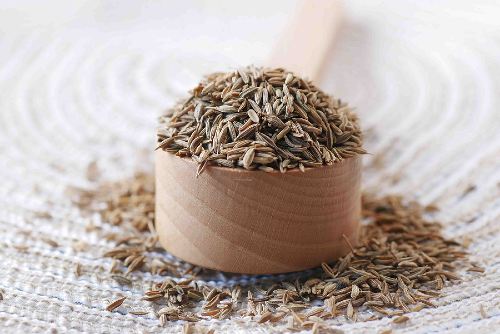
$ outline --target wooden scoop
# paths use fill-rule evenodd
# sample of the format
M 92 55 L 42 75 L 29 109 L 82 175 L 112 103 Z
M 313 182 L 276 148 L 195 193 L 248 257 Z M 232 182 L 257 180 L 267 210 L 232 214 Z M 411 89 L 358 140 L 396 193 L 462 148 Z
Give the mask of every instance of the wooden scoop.
M 361 157 L 353 157 L 331 166 L 307 169 L 303 172 L 294 169 L 285 173 L 256 171 L 209 166 L 200 177 L 196 178 L 196 164 L 188 159 L 183 159 L 162 151 L 156 151 L 156 227 L 161 243 L 169 252 L 193 264 L 228 272 L 256 274 L 290 272 L 311 268 L 336 259 L 349 251 L 349 243 L 356 245 L 360 216 Z M 322 66 L 339 24 L 340 12 L 336 1 L 324 0 L 305 1 L 270 61 L 269 65 L 287 68 L 314 80 L 319 78 Z
M 321 81 L 325 64 L 329 54 L 334 44 L 342 22 L 342 8 L 338 1 L 334 0 L 306 0 L 299 3 L 295 15 L 290 21 L 282 36 L 278 40 L 277 44 L 272 53 L 267 65 L 271 67 L 283 67 L 309 79 L 317 83 Z
M 169 252 L 193 264 L 228 272 L 256 274 L 289 272 L 307 269 L 338 258 L 349 251 L 348 242 L 356 245 L 360 210 L 361 157 L 354 157 L 333 165 L 316 168 L 309 168 L 302 172 L 298 170 L 290 170 L 285 173 L 256 171 L 210 166 L 199 177 L 195 178 L 197 165 L 192 161 L 161 151 L 156 152 L 156 227 L 162 244 Z

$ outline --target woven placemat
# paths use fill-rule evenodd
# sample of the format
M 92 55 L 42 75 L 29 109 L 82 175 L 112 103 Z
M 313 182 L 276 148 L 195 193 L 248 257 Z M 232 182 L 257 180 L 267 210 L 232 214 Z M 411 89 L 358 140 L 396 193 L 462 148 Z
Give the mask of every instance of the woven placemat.
M 111 12 L 107 7 L 98 12 L 85 7 L 71 17 L 71 22 L 54 28 L 47 33 L 29 26 L 26 33 L 17 33 L 9 11 L 0 14 L 0 112 L 0 290 L 0 331 L 4 333 L 41 332 L 171 333 L 182 330 L 182 323 L 170 323 L 162 328 L 154 314 L 139 318 L 124 311 L 107 312 L 104 307 L 119 295 L 127 295 L 130 308 L 148 309 L 149 303 L 140 300 L 145 288 L 161 277 L 135 272 L 133 286 L 122 287 L 108 276 L 111 259 L 102 259 L 101 254 L 111 246 L 88 226 L 107 232 L 120 232 L 119 228 L 103 223 L 97 215 L 85 215 L 72 204 L 65 191 L 69 187 L 95 187 L 85 176 L 88 164 L 97 161 L 102 181 L 115 180 L 132 175 L 136 170 L 151 171 L 157 116 L 197 81 L 202 73 L 263 60 L 274 35 L 267 35 L 261 44 L 250 38 L 245 43 L 228 34 L 189 38 L 194 28 L 186 31 L 159 23 L 154 8 L 149 8 L 150 21 L 142 19 L 141 24 L 122 20 L 102 23 L 99 14 Z M 352 333 L 377 332 L 391 328 L 398 333 L 493 332 L 500 327 L 500 131 L 500 94 L 500 40 L 499 7 L 493 3 L 474 4 L 474 12 L 466 2 L 416 4 L 388 3 L 382 7 L 349 1 L 346 24 L 327 71 L 331 74 L 321 86 L 356 106 L 366 132 L 367 149 L 372 154 L 365 158 L 364 183 L 365 190 L 381 194 L 400 193 L 425 205 L 435 202 L 441 209 L 436 219 L 445 223 L 445 236 L 468 242 L 472 259 L 487 269 L 484 274 L 462 274 L 463 282 L 444 288 L 443 296 L 435 301 L 438 307 L 411 314 L 411 320 L 403 325 L 395 325 L 388 318 L 367 322 L 350 322 L 342 317 L 327 321 L 330 326 Z M 196 327 L 231 332 L 283 332 L 284 325 L 259 325 L 241 320 L 200 321 Z M 258 27 L 259 33 L 280 28 L 287 18 L 276 3 L 264 17 L 269 22 Z M 202 17 L 196 24 L 224 31 L 220 23 Z M 125 4 L 118 14 L 124 16 L 134 12 L 133 5 Z M 250 283 L 255 277 L 231 277 L 237 283 Z M 211 284 L 226 284 L 224 276 L 214 275 Z M 252 36 L 251 27 L 241 23 L 242 34 Z M 233 29 L 241 24 L 231 16 L 226 23 Z M 234 15 L 235 9 L 225 14 L 203 9 L 215 16 Z M 73 246 L 82 242 L 90 246 L 78 252 Z M 169 12 L 165 6 L 165 15 L 174 19 L 180 10 Z M 219 51 L 208 48 L 215 40 L 222 46 Z M 152 33 L 163 27 L 165 38 Z M 81 263 L 81 276 L 75 274 L 76 263 Z

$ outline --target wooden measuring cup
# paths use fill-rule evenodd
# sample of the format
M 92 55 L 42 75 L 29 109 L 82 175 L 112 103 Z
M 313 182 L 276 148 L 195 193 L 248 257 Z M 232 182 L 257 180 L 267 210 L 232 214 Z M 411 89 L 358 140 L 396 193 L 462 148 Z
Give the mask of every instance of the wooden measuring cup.
M 213 269 L 230 272 L 256 274 L 289 272 L 307 269 L 338 258 L 350 251 L 343 235 L 356 245 L 360 213 L 361 158 L 356 156 L 330 166 L 308 168 L 304 171 L 290 170 L 285 173 L 256 171 L 212 166 L 208 166 L 202 175 L 195 177 L 197 164 L 188 159 L 184 159 L 163 151 L 156 151 L 156 227 L 162 244 L 169 252 L 191 263 Z
M 188 159 L 183 159 L 162 151 L 156 151 L 156 227 L 162 245 L 171 253 L 191 263 L 210 268 L 229 272 L 259 274 L 289 272 L 310 268 L 336 259 L 350 251 L 344 237 L 356 245 L 360 214 L 361 157 L 357 156 L 333 165 L 307 169 L 303 172 L 294 169 L 283 174 L 276 172 L 251 171 L 240 169 L 208 166 L 202 175 L 196 178 L 196 164 Z M 342 19 L 341 8 L 336 0 L 310 0 L 303 1 L 268 62 L 269 66 L 282 66 L 316 81 L 320 79 L 324 63 Z

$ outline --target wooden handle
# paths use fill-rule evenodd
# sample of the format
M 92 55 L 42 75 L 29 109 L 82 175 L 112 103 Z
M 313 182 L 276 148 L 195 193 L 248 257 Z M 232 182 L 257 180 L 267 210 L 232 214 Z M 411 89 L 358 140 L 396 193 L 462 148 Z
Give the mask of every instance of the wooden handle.
M 279 40 L 267 64 L 271 67 L 283 67 L 303 76 L 307 77 L 317 84 L 320 82 L 325 61 L 339 31 L 342 20 L 342 9 L 338 1 L 334 0 L 309 0 L 302 1 L 295 15 Z
M 331 261 L 347 253 L 349 249 L 342 235 L 346 235 L 351 242 L 356 245 L 360 211 L 361 157 L 354 157 L 333 165 L 316 168 L 308 168 L 304 173 L 294 169 L 283 174 L 276 172 L 270 173 L 210 166 L 196 179 L 196 163 L 162 151 L 156 151 L 156 225 L 161 244 L 171 253 L 193 264 L 228 272 L 255 274 L 289 272 L 315 267 L 326 261 Z

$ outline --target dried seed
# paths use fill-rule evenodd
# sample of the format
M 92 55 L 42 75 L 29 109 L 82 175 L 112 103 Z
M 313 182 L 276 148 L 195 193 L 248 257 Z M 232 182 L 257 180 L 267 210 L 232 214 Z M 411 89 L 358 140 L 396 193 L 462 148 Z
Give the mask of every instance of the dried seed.
M 280 321 L 285 317 L 287 316 L 287 313 L 285 312 L 280 312 L 274 315 L 273 316 L 270 320 L 271 321 L 269 322 L 276 323 Z
M 136 270 L 184 277 L 177 282 L 169 278 L 160 283 L 154 283 L 143 299 L 164 305 L 168 308 L 157 314 L 161 323 L 180 320 L 192 322 L 199 320 L 199 315 L 188 312 L 187 308 L 203 307 L 201 314 L 218 319 L 230 317 L 251 316 L 260 319 L 269 312 L 273 315 L 266 322 L 277 322 L 290 313 L 295 322 L 291 327 L 304 326 L 313 327 L 316 322 L 337 316 L 343 308 L 351 320 L 356 320 L 358 307 L 365 306 L 385 316 L 403 316 L 404 312 L 418 311 L 427 306 L 435 307 L 431 300 L 439 295 L 433 284 L 444 285 L 457 279 L 454 261 L 467 259 L 460 245 L 442 236 L 439 224 L 425 219 L 423 215 L 424 210 L 415 203 L 406 204 L 401 197 L 391 196 L 376 198 L 365 195 L 363 199 L 363 217 L 369 223 L 362 226 L 360 246 L 349 245 L 352 251 L 332 265 L 323 264 L 324 275 L 312 276 L 303 281 L 284 282 L 267 286 L 252 282 L 248 288 L 256 293 L 249 293 L 247 301 L 238 300 L 242 289 L 225 287 L 211 288 L 193 278 L 201 272 L 200 268 L 182 263 L 172 263 L 157 258 L 158 240 L 154 226 L 154 175 L 141 175 L 120 183 L 100 188 L 95 194 L 86 190 L 83 196 L 95 196 L 100 203 L 104 201 L 107 207 L 99 212 L 103 221 L 115 225 L 123 225 L 128 235 L 109 234 L 108 241 L 116 242 L 116 247 L 105 254 L 113 258 L 113 272 L 120 272 L 120 264 L 128 264 L 129 268 L 142 258 L 143 267 L 138 264 Z M 245 154 L 252 148 L 254 156 L 251 163 L 251 168 L 275 170 L 271 166 L 257 164 L 255 160 L 263 163 L 279 157 L 279 164 L 285 168 L 300 168 L 298 163 L 309 166 L 305 160 L 295 159 L 278 150 L 284 144 L 275 142 L 276 134 L 284 128 L 277 125 L 274 134 L 257 131 L 254 136 L 237 142 L 221 144 L 217 152 L 203 153 L 205 161 L 228 161 L 228 154 L 236 156 L 242 168 Z M 243 124 L 252 124 L 244 110 L 241 115 L 226 112 L 241 120 L 234 131 L 239 132 Z M 299 131 L 299 126 L 290 126 L 289 136 L 292 145 L 308 138 L 294 137 Z M 222 129 L 226 123 L 220 111 L 219 121 L 213 124 L 215 129 Z M 113 278 L 121 284 L 131 284 L 130 278 L 118 275 Z M 296 122 L 305 129 L 309 120 Z M 297 96 L 297 89 L 291 84 L 291 92 Z M 315 305 L 324 300 L 324 309 Z M 182 140 L 187 142 L 189 136 L 183 134 Z M 207 111 L 203 117 L 210 112 L 218 113 L 213 109 Z M 186 128 L 192 127 L 188 122 L 184 123 Z M 279 87 L 284 84 L 281 76 Z M 474 263 L 471 268 L 479 268 Z M 292 120 L 284 126 L 296 121 Z M 311 101 L 311 96 L 305 96 Z
M 53 240 L 49 238 L 45 237 L 43 237 L 40 239 L 52 247 L 59 247 L 59 244 Z
M 398 317 L 397 317 L 393 319 L 393 323 L 399 324 L 407 322 L 409 319 L 409 317 L 405 316 L 400 316 Z
M 255 149 L 252 147 L 248 149 L 243 157 L 243 166 L 248 170 L 253 161 L 255 156 Z
M 350 300 L 347 305 L 346 314 L 349 319 L 353 319 L 354 315 L 354 309 L 352 304 Z
M 272 313 L 268 311 L 263 314 L 262 315 L 258 321 L 258 323 L 263 323 L 269 321 L 272 317 Z
M 143 255 L 136 257 L 130 264 L 126 273 L 128 274 L 136 269 L 142 264 L 145 258 L 145 256 Z
M 242 79 L 245 84 L 249 83 L 249 79 L 250 80 L 248 75 L 247 74 L 245 69 L 241 69 L 239 70 L 238 71 L 238 72 Z
M 357 285 L 353 285 L 351 289 L 351 297 L 352 299 L 356 299 L 360 292 L 360 290 L 358 286 Z
M 132 281 L 126 277 L 121 275 L 110 275 L 112 276 L 110 277 L 118 283 L 122 285 L 131 285 L 132 283 Z
M 467 271 L 471 272 L 475 272 L 484 273 L 485 271 L 485 269 L 480 267 L 473 266 L 467 269 Z
M 106 308 L 106 310 L 111 312 L 123 304 L 123 303 L 127 297 L 123 297 L 116 300 L 109 304 Z
M 259 123 L 259 117 L 256 112 L 252 109 L 250 109 L 246 112 L 248 113 L 248 117 L 255 123 Z
M 169 111 L 159 119 L 158 138 L 158 147 L 170 153 L 175 153 L 180 156 L 188 156 L 198 163 L 197 175 L 202 173 L 207 163 L 213 163 L 222 166 L 235 168 L 240 167 L 246 168 L 244 164 L 227 163 L 227 160 L 239 160 L 236 156 L 219 156 L 221 145 L 234 144 L 250 139 L 268 138 L 274 143 L 269 146 L 274 156 L 296 161 L 303 160 L 298 164 L 289 164 L 286 169 L 278 158 L 272 161 L 256 159 L 253 163 L 256 169 L 286 171 L 293 168 L 317 167 L 334 163 L 342 158 L 365 153 L 362 147 L 361 130 L 355 116 L 345 103 L 340 103 L 344 107 L 336 108 L 339 100 L 333 100 L 313 85 L 282 69 L 266 69 L 247 67 L 228 73 L 219 73 L 210 75 L 197 86 L 186 100 Z M 323 143 L 327 143 L 328 149 L 334 149 L 339 157 L 333 157 L 324 151 Z M 290 137 L 307 139 L 296 143 L 286 137 L 288 133 L 292 133 Z M 274 144 L 275 140 L 286 140 L 279 146 Z M 201 158 L 202 152 L 208 152 L 209 157 Z M 296 152 L 302 152 L 302 158 L 296 157 Z
M 81 275 L 81 267 L 80 263 L 76 263 L 74 273 L 75 271 L 75 276 L 78 277 L 82 276 Z

